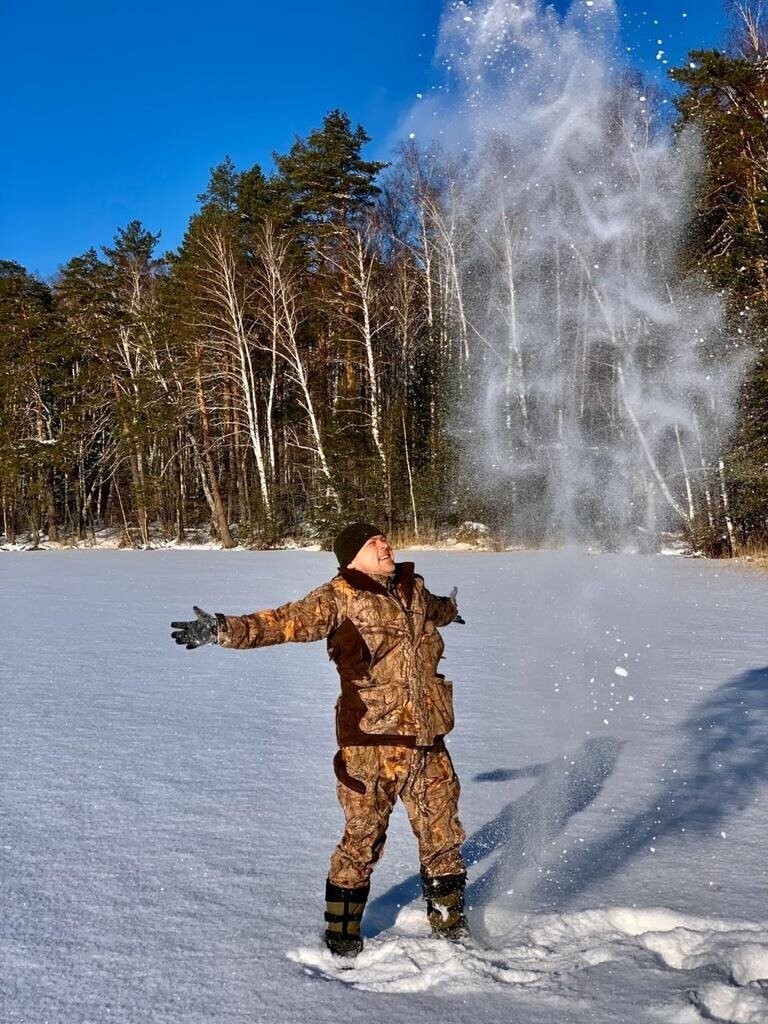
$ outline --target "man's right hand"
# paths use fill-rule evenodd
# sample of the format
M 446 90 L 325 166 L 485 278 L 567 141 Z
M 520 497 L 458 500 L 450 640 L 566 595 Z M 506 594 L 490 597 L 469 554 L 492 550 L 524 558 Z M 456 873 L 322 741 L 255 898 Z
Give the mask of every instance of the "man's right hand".
M 192 606 L 197 619 L 191 621 L 175 621 L 170 624 L 174 631 L 171 636 L 177 644 L 186 646 L 189 651 L 200 646 L 218 643 L 218 623 L 215 616 L 205 612 L 197 606 Z

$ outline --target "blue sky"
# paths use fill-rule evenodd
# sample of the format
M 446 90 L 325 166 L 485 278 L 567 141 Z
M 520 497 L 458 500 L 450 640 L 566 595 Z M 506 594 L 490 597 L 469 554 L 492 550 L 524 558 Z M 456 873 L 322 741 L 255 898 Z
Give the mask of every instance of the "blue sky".
M 416 98 L 439 80 L 432 59 L 442 0 L 302 0 L 279 4 L 250 0 L 222 0 L 218 6 L 196 0 L 136 0 L 130 4 L 73 0 L 66 4 L 41 0 L 39 4 L 5 3 L 0 78 L 5 146 L 0 166 L 0 258 L 13 259 L 45 278 L 72 256 L 110 242 L 118 226 L 138 217 L 152 232 L 162 231 L 161 249 L 177 246 L 212 166 L 229 154 L 241 169 L 258 162 L 268 169 L 272 151 L 287 151 L 295 134 L 306 134 L 334 107 L 343 108 L 373 136 L 370 157 L 387 158 L 395 129 Z M 725 27 L 721 0 L 619 0 L 625 47 L 631 48 L 630 56 L 650 74 L 663 76 L 659 38 L 671 67 L 681 62 L 690 49 L 720 45 Z

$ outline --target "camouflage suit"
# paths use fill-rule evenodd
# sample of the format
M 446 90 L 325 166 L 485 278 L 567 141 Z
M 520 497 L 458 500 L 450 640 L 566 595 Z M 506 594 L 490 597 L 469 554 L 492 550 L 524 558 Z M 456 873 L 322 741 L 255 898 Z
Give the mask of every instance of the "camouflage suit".
M 339 749 L 334 759 L 338 797 L 345 816 L 345 832 L 331 859 L 329 882 L 352 891 L 366 885 L 383 849 L 390 813 L 398 797 L 403 801 L 418 842 L 423 875 L 431 877 L 459 875 L 465 871 L 459 850 L 465 835 L 456 813 L 460 786 L 442 737 L 453 728 L 452 684 L 437 671 L 444 645 L 437 627 L 453 622 L 457 609 L 453 599 L 431 595 L 411 563 L 399 563 L 393 577 L 376 577 L 348 568 L 301 599 L 278 608 L 240 616 L 218 615 L 219 645 L 237 649 L 253 648 L 291 641 L 306 642 L 327 638 L 329 657 L 336 663 L 342 691 L 336 705 L 336 731 Z

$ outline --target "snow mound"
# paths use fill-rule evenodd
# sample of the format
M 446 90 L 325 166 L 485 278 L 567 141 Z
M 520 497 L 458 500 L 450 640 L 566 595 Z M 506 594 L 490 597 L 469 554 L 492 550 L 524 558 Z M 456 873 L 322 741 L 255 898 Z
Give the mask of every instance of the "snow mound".
M 569 914 L 515 915 L 494 905 L 471 921 L 476 939 L 453 945 L 428 936 L 422 906 L 411 905 L 402 910 L 392 930 L 367 941 L 364 951 L 354 962 L 339 961 L 324 949 L 303 948 L 290 951 L 287 956 L 310 974 L 331 978 L 361 990 L 399 994 L 424 992 L 439 986 L 441 992 L 458 994 L 509 986 L 527 986 L 555 992 L 565 976 L 608 962 L 632 962 L 637 968 L 663 966 L 673 970 L 694 971 L 700 968 L 718 968 L 731 977 L 735 985 L 707 982 L 691 994 L 691 1006 L 668 1009 L 682 1022 L 700 1020 L 698 1010 L 710 1019 L 745 1024 L 768 1024 L 768 991 L 755 984 L 768 976 L 768 924 L 730 921 L 688 915 L 661 908 L 602 908 Z
M 335 979 L 365 991 L 395 994 L 422 993 L 439 986 L 441 993 L 470 993 L 495 985 L 526 985 L 538 981 L 539 973 L 522 968 L 509 961 L 502 951 L 496 952 L 426 937 L 419 938 L 401 936 L 370 941 L 352 965 L 332 956 L 327 950 L 303 948 L 288 952 L 288 957 L 305 968 L 309 973 Z
M 737 1024 L 766 1024 L 768 1020 L 768 999 L 758 992 L 729 986 L 718 982 L 713 982 L 703 986 L 694 996 L 694 1003 L 702 1012 L 703 1016 L 699 1019 Z

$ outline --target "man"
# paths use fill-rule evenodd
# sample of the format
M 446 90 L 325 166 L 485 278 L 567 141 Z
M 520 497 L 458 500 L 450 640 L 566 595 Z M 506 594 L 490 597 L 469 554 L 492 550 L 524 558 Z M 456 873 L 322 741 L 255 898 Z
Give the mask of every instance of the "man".
M 363 947 L 360 926 L 374 866 L 382 855 L 389 818 L 398 797 L 403 801 L 419 846 L 423 892 L 433 934 L 454 940 L 469 934 L 464 909 L 465 867 L 459 850 L 465 836 L 456 811 L 460 787 L 442 737 L 453 728 L 452 684 L 436 671 L 445 646 L 437 628 L 462 619 L 457 613 L 456 590 L 447 598 L 430 594 L 411 562 L 395 564 L 391 546 L 380 529 L 367 523 L 352 523 L 333 542 L 339 565 L 338 575 L 299 600 L 278 607 L 241 616 L 210 615 L 195 607 L 196 621 L 172 623 L 174 640 L 190 649 L 212 642 L 232 649 L 247 649 L 291 641 L 304 642 L 325 639 L 340 676 L 341 694 L 336 704 L 336 730 L 339 749 L 334 759 L 338 798 L 345 816 L 344 836 L 332 855 L 326 886 L 325 943 L 335 955 L 356 956 Z

